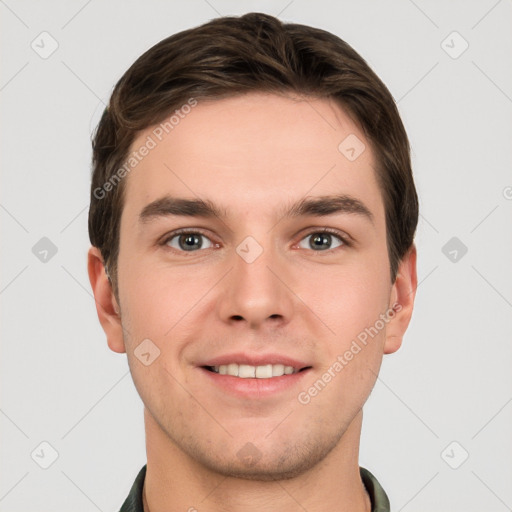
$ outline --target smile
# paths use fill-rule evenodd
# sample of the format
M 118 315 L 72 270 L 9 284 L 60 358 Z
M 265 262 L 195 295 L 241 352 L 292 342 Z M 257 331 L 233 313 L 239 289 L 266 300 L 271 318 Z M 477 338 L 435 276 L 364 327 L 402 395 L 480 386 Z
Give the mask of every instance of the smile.
M 263 379 L 269 379 L 275 377 L 280 377 L 284 375 L 289 375 L 297 373 L 307 368 L 298 369 L 291 366 L 286 366 L 282 364 L 270 364 L 254 366 L 246 364 L 231 363 L 217 366 L 205 366 L 210 371 L 222 375 L 226 375 L 246 379 L 250 378 Z

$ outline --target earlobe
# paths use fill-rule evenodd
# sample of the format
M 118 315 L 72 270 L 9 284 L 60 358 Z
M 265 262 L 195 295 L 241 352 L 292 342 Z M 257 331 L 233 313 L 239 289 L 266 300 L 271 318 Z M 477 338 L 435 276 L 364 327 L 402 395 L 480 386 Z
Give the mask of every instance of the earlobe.
M 113 292 L 112 287 L 105 270 L 101 253 L 97 247 L 90 247 L 88 254 L 88 270 L 89 278 L 93 292 L 98 316 L 100 323 L 106 335 L 108 344 L 111 350 L 115 352 L 121 353 L 125 352 L 124 340 L 119 307 Z
M 384 354 L 390 354 L 396 352 L 401 346 L 403 337 L 411 319 L 412 315 L 417 285 L 416 258 L 416 249 L 413 244 L 410 249 L 402 259 L 400 263 L 396 279 L 391 291 L 389 308 L 393 308 L 395 313 L 386 328 L 386 338 L 384 348 Z

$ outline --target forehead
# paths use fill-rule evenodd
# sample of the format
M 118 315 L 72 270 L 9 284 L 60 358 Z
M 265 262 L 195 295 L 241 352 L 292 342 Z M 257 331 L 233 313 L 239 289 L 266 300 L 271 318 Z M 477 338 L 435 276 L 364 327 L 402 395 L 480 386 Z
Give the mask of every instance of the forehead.
M 127 176 L 124 210 L 134 214 L 150 202 L 166 194 L 184 197 L 216 200 L 234 212 L 269 212 L 285 200 L 317 195 L 347 193 L 373 205 L 379 211 L 382 205 L 374 170 L 374 156 L 370 145 L 357 125 L 333 100 L 252 93 L 222 100 L 201 101 L 191 108 L 183 108 L 160 124 L 142 131 L 132 145 L 131 151 L 139 151 L 144 146 L 151 147 Z

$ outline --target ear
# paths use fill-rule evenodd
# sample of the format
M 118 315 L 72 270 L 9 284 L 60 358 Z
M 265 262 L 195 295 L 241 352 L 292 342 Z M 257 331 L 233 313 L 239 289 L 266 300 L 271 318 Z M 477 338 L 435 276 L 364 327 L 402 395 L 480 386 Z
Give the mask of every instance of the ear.
M 413 244 L 400 263 L 396 279 L 391 290 L 389 307 L 395 311 L 395 314 L 386 327 L 386 338 L 384 346 L 384 354 L 390 354 L 396 352 L 401 346 L 403 337 L 411 319 L 416 291 L 417 285 L 416 256 L 416 248 Z
M 115 352 L 121 353 L 125 352 L 124 340 L 119 307 L 106 273 L 101 253 L 97 247 L 90 247 L 88 254 L 88 273 L 95 300 L 98 317 L 101 325 L 106 335 L 108 344 L 111 350 Z

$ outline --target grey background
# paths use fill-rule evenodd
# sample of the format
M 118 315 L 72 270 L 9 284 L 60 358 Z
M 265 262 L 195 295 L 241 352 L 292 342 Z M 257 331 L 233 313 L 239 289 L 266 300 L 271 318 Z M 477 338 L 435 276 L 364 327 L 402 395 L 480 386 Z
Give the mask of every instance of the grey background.
M 511 364 L 512 254 L 511 212 L 512 208 L 511 142 L 512 138 L 511 0 L 453 1 L 252 1 L 196 0 L 188 2 L 126 1 L 26 1 L 0 0 L 2 57 L 1 76 L 2 184 L 0 202 L 2 234 L 1 311 L 1 454 L 0 511 L 117 511 L 145 459 L 142 405 L 130 378 L 125 356 L 110 352 L 98 322 L 86 273 L 87 221 L 90 167 L 90 135 L 116 81 L 137 56 L 162 38 L 222 14 L 240 14 L 254 10 L 277 15 L 282 19 L 321 27 L 342 37 L 367 59 L 395 96 L 412 144 L 414 170 L 421 202 L 421 216 L 417 238 L 420 282 L 413 321 L 400 352 L 385 357 L 380 377 L 365 409 L 360 462 L 377 476 L 389 495 L 394 511 L 504 511 L 512 508 L 512 379 Z M 58 42 L 58 49 L 45 60 L 31 46 L 32 42 L 48 52 L 52 40 L 38 35 L 45 30 Z M 39 466 L 51 462 L 51 448 L 39 444 L 46 440 L 59 455 L 47 470 Z M 58 250 L 52 253 L 45 236 Z

